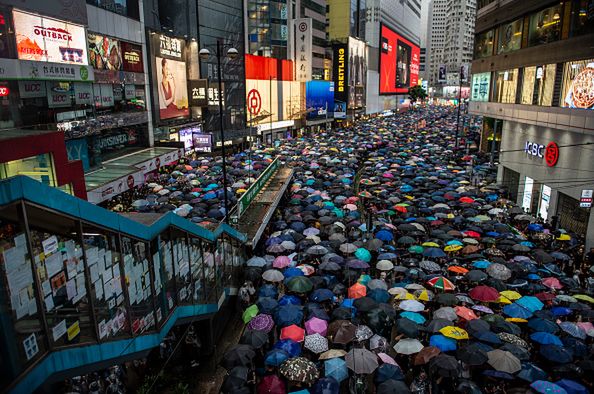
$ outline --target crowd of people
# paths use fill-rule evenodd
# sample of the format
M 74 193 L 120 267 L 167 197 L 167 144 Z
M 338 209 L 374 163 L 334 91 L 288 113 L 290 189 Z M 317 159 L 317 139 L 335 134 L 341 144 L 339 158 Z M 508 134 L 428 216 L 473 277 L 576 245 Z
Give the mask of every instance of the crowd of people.
M 274 153 L 295 170 L 292 184 L 259 249 L 245 267 L 246 282 L 239 292 L 245 329 L 239 343 L 224 354 L 221 365 L 228 370 L 221 391 L 225 393 L 477 393 L 589 393 L 592 389 L 594 320 L 592 286 L 594 250 L 584 255 L 582 238 L 526 212 L 506 198 L 506 191 L 495 184 L 496 170 L 478 151 L 468 149 L 478 133 L 472 128 L 456 142 L 454 111 L 433 107 L 385 118 L 378 118 L 320 134 L 284 142 Z M 419 128 L 418 119 L 426 120 L 426 127 Z

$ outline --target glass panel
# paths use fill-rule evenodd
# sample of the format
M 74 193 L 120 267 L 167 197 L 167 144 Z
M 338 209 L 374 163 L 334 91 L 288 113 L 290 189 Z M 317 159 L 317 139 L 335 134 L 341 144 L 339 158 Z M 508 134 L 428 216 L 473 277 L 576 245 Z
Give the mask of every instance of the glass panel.
M 27 367 L 42 357 L 46 350 L 46 339 L 38 307 L 38 294 L 34 284 L 31 258 L 29 253 L 21 217 L 18 212 L 20 204 L 4 207 L 0 211 L 0 262 L 1 272 L 0 299 L 2 299 L 2 313 L 3 317 L 2 328 L 3 335 L 0 339 L 3 346 L 1 351 L 3 371 L 0 380 L 3 386 L 11 381 L 10 376 L 15 376 Z M 47 290 L 47 281 L 44 286 Z
M 498 54 L 517 50 L 521 48 L 522 35 L 523 19 L 518 19 L 518 20 L 505 24 L 501 26 L 499 31 Z
M 493 54 L 494 34 L 494 30 L 489 30 L 491 31 L 484 32 L 476 36 L 475 50 L 474 52 L 475 58 L 482 58 L 490 56 Z
M 155 318 L 153 312 L 153 298 L 151 288 L 150 268 L 147 256 L 148 255 L 147 244 L 126 237 L 122 237 L 122 251 L 125 275 L 128 281 L 128 292 L 130 300 L 130 309 L 132 325 L 132 331 L 134 335 L 138 335 L 147 330 L 155 326 Z
M 532 105 L 534 93 L 534 88 L 536 73 L 536 65 L 531 67 L 525 67 L 523 74 L 522 86 L 521 99 L 521 104 Z
M 78 240 L 77 222 L 71 219 L 30 205 L 26 207 L 30 227 L 31 241 L 38 279 L 43 291 L 45 316 L 51 335 L 50 340 L 53 346 L 61 346 L 79 343 L 83 343 L 95 340 L 95 328 L 90 318 L 90 305 L 88 296 L 82 247 Z
M 215 261 L 216 278 L 217 298 L 219 293 L 223 288 L 225 283 L 224 278 L 225 272 L 225 268 L 223 264 L 224 260 L 224 238 L 220 238 L 217 240 L 214 257 Z
M 52 154 L 43 154 L 37 156 L 1 163 L 0 164 L 0 178 L 7 178 L 18 175 L 26 175 L 42 183 L 53 187 L 57 186 L 54 173 Z
M 594 109 L 594 86 L 592 81 L 594 73 L 594 59 L 588 59 L 579 61 L 569 62 L 565 64 L 563 72 L 563 78 L 561 96 L 561 106 L 565 107 L 585 109 Z
M 500 71 L 496 73 L 497 77 L 496 82 L 495 101 L 502 103 L 515 103 L 516 97 L 518 73 L 518 69 L 511 69 L 513 70 Z
M 160 247 L 159 249 L 161 257 L 163 261 L 166 285 L 166 299 L 168 310 L 168 312 L 172 310 L 176 304 L 175 291 L 175 280 L 173 268 L 173 257 L 171 243 L 168 239 L 168 235 L 163 233 L 160 243 Z
M 189 257 L 189 250 L 184 233 L 176 231 L 177 237 L 174 236 L 173 251 L 173 259 L 176 278 L 178 297 L 178 303 L 189 303 L 191 299 L 191 289 L 190 287 L 191 283 Z
M 594 33 L 594 0 L 574 0 L 572 5 L 571 24 L 571 35 L 573 36 Z
M 120 264 L 121 256 L 117 247 L 118 238 L 116 234 L 87 224 L 83 224 L 83 238 L 91 285 L 91 290 L 94 297 L 94 308 L 100 341 L 125 336 L 129 336 L 130 332 L 128 325 L 128 316 L 123 289 L 126 280 L 121 274 Z
M 204 302 L 206 297 L 203 281 L 203 257 L 201 247 L 201 240 L 196 238 L 190 238 L 190 260 L 191 264 L 192 286 L 192 293 L 193 295 L 192 300 L 194 304 Z
M 213 251 L 214 249 L 214 245 L 203 241 L 203 247 L 204 261 L 206 300 L 209 302 L 216 300 L 216 296 L 217 292 L 216 286 L 217 282 L 216 279 L 215 260 Z
M 151 241 L 151 251 L 153 251 L 152 258 L 154 278 L 153 284 L 155 291 L 156 308 L 155 312 L 157 321 L 158 324 L 168 316 L 168 311 L 169 311 L 167 299 L 167 281 L 164 270 L 161 263 L 161 256 L 160 252 L 157 248 L 159 244 L 158 240 Z
M 556 64 L 549 64 L 544 66 L 539 66 L 536 73 L 537 93 L 537 100 L 536 104 L 543 106 L 551 106 L 552 104 L 553 95 L 555 82 L 556 68 Z
M 530 17 L 529 36 L 529 46 L 533 46 L 547 43 L 559 40 L 561 29 L 561 12 L 562 10 L 561 5 L 557 5 L 543 10 L 535 14 Z

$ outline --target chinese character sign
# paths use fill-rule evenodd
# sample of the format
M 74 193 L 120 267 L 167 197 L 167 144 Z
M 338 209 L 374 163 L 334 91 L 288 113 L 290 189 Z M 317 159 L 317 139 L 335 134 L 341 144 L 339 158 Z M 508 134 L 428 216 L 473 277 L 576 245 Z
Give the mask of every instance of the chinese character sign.
M 305 82 L 312 80 L 312 18 L 301 18 L 294 21 L 295 43 L 295 49 L 296 81 Z

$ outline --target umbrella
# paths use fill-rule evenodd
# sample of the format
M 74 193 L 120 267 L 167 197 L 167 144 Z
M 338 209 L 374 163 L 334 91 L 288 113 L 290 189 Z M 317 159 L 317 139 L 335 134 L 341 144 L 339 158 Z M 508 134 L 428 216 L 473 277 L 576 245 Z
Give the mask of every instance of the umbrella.
M 537 380 L 547 380 L 548 376 L 546 372 L 532 363 L 522 363 L 522 369 L 516 376 L 519 378 L 529 382 L 533 382 Z
M 316 354 L 324 352 L 328 350 L 328 340 L 323 336 L 317 333 L 310 335 L 306 336 L 304 342 L 304 347 L 309 350 Z
M 521 370 L 521 364 L 520 360 L 511 353 L 507 351 L 497 349 L 486 353 L 488 357 L 488 362 L 492 367 L 498 371 L 506 372 L 512 374 L 517 372 Z
M 325 376 L 335 379 L 338 383 L 348 378 L 348 371 L 347 366 L 345 360 L 338 358 L 332 358 L 324 361 Z
M 392 379 L 388 379 L 377 386 L 375 394 L 408 394 L 412 392 L 410 390 L 404 382 L 398 380 Z
M 362 348 L 355 348 L 350 350 L 345 356 L 347 367 L 352 370 L 356 374 L 369 374 L 373 373 L 378 366 L 377 356 L 369 350 Z
M 439 354 L 442 352 L 439 348 L 433 346 L 429 346 L 422 349 L 418 353 L 413 356 L 413 365 L 419 365 L 426 364 Z
M 221 363 L 222 366 L 228 370 L 232 369 L 233 367 L 240 366 L 246 366 L 250 364 L 255 356 L 254 350 L 251 346 L 243 344 L 239 344 L 234 346 L 224 354 Z
M 270 394 L 268 393 L 282 394 L 286 393 L 286 389 L 285 384 L 278 376 L 274 375 L 268 375 L 263 377 L 257 387 L 257 394 Z
M 466 364 L 476 366 L 481 365 L 487 362 L 488 358 L 487 353 L 476 344 L 471 344 L 464 347 L 459 348 L 457 352 L 457 358 Z
M 279 372 L 290 381 L 303 383 L 309 385 L 314 383 L 316 379 L 318 379 L 319 375 L 318 371 L 314 363 L 302 357 L 297 357 L 286 360 L 280 367 Z
M 280 282 L 284 280 L 284 275 L 279 271 L 275 269 L 271 269 L 266 271 L 262 274 L 262 278 L 267 281 L 272 282 Z
M 264 346 L 268 341 L 268 335 L 262 331 L 250 330 L 246 330 L 243 334 L 241 338 L 240 343 L 252 346 L 253 348 L 258 349 Z
M 494 264 L 491 264 L 487 267 L 486 272 L 492 277 L 496 279 L 505 280 L 509 279 L 510 278 L 512 274 L 510 270 L 505 266 L 502 264 L 496 263 L 492 263 Z
M 331 323 L 328 330 L 328 335 L 333 343 L 343 344 L 347 344 L 355 339 L 356 330 L 356 326 L 350 322 L 345 320 L 339 320 Z
M 259 314 L 250 320 L 247 326 L 248 329 L 252 330 L 256 330 L 266 332 L 270 332 L 274 326 L 274 321 L 271 315 L 265 314 Z
M 325 336 L 327 332 L 328 324 L 325 320 L 320 319 L 316 317 L 312 317 L 312 318 L 306 321 L 305 324 L 305 328 L 307 332 L 309 335 L 317 333 L 323 336 Z
M 312 394 L 339 394 L 340 385 L 338 381 L 332 377 L 326 377 L 318 379 L 310 393 Z
M 469 291 L 469 296 L 473 299 L 478 301 L 487 302 L 492 302 L 496 301 L 499 297 L 499 292 L 492 287 L 486 286 L 478 286 Z
M 453 290 L 455 289 L 455 285 L 448 279 L 444 277 L 439 276 L 429 280 L 427 283 L 436 289 L 447 290 Z
M 352 299 L 363 297 L 367 294 L 367 288 L 363 285 L 359 283 L 356 283 L 348 289 L 348 294 L 349 298 L 354 298 Z
M 331 349 L 321 354 L 319 357 L 320 360 L 324 360 L 343 357 L 346 355 L 346 351 L 345 351 L 341 349 Z
M 536 342 L 543 345 L 554 345 L 563 346 L 563 344 L 559 338 L 555 335 L 550 333 L 544 332 L 535 332 L 530 335 L 531 339 Z
M 468 333 L 463 329 L 458 327 L 452 326 L 448 326 L 439 330 L 439 332 L 443 334 L 446 337 L 451 338 L 456 340 L 469 339 Z
M 310 279 L 306 277 L 302 276 L 298 276 L 291 278 L 287 284 L 287 290 L 297 293 L 307 293 L 313 289 L 313 285 Z
M 433 318 L 436 319 L 443 319 L 451 321 L 455 321 L 458 317 L 454 308 L 448 307 L 441 307 L 433 312 Z
M 290 339 L 296 342 L 303 342 L 304 340 L 305 330 L 298 326 L 294 324 L 282 328 L 281 331 L 280 338 L 281 340 L 286 339 Z
M 568 394 L 588 394 L 589 390 L 583 385 L 573 380 L 567 379 L 563 379 L 556 382 L 555 383 L 556 385 L 561 387 L 566 390 Z
M 442 353 L 433 358 L 430 363 L 431 370 L 436 372 L 439 376 L 448 377 L 454 377 L 454 378 L 459 376 L 459 365 L 457 360 L 453 357 Z
M 402 354 L 408 355 L 412 354 L 417 353 L 424 347 L 421 342 L 416 339 L 405 338 L 400 340 L 394 345 L 394 349 L 397 353 Z
M 425 306 L 421 303 L 415 300 L 405 300 L 400 302 L 399 307 L 401 309 L 405 311 L 416 312 L 420 312 L 424 310 L 425 310 Z
M 514 302 L 519 305 L 532 312 L 535 312 L 542 309 L 544 305 L 537 297 L 531 296 L 524 296 Z
M 254 304 L 250 306 L 243 312 L 242 317 L 243 320 L 245 324 L 249 323 L 257 314 L 258 316 L 259 309 L 258 311 L 258 306 Z
M 439 348 L 443 352 L 453 351 L 457 349 L 457 345 L 456 340 L 446 337 L 442 335 L 438 334 L 439 335 L 434 335 L 430 337 L 429 343 L 431 347 L 432 346 Z
M 554 383 L 542 380 L 538 380 L 533 382 L 530 386 L 533 390 L 539 393 L 548 394 L 568 394 L 566 390 L 562 387 Z
M 571 362 L 573 359 L 573 355 L 571 351 L 563 347 L 556 345 L 544 345 L 540 347 L 540 354 L 545 358 L 550 361 L 562 364 Z

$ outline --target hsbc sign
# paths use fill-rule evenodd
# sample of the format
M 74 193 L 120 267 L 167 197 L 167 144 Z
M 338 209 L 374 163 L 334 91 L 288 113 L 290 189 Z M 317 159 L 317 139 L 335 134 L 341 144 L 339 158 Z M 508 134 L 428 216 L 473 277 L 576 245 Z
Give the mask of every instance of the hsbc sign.
M 545 159 L 546 164 L 550 167 L 554 167 L 557 163 L 559 159 L 559 149 L 558 145 L 554 142 L 549 142 L 546 146 L 541 144 L 536 143 L 531 141 L 526 141 L 525 144 L 524 151 L 527 155 L 541 159 Z
M 545 146 L 541 144 L 533 143 L 535 142 L 526 141 L 525 145 L 524 152 L 531 156 L 535 156 L 541 158 L 545 157 L 544 156 Z

